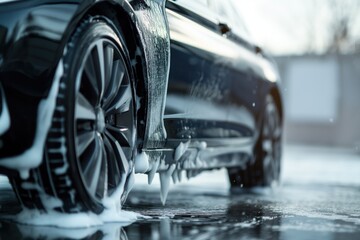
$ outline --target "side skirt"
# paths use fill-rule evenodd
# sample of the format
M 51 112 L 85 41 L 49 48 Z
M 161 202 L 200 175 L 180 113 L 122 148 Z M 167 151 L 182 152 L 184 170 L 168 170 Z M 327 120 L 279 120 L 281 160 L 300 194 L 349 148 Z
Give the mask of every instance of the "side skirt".
M 166 148 L 162 149 L 148 149 L 143 151 L 149 156 L 149 167 L 147 173 L 154 173 L 168 170 L 171 166 L 175 165 L 177 170 L 207 170 L 223 168 L 238 167 L 245 166 L 247 162 L 251 159 L 253 150 L 253 138 L 211 140 L 207 139 L 201 140 L 190 140 L 188 141 L 171 139 L 167 141 Z

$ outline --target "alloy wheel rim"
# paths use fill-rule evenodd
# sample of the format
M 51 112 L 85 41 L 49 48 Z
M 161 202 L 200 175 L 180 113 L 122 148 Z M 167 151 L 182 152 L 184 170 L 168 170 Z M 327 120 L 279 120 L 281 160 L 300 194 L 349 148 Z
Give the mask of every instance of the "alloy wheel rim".
M 281 144 L 281 139 L 282 131 L 280 119 L 277 108 L 272 99 L 267 101 L 267 105 L 265 111 L 265 116 L 263 126 L 263 134 L 262 132 L 263 139 L 262 144 L 263 154 L 265 155 L 263 164 L 264 172 L 267 177 L 266 181 L 270 184 L 273 180 L 277 180 L 279 178 L 280 166 Z
M 130 170 L 135 141 L 134 108 L 134 101 L 131 83 L 127 68 L 126 63 L 119 49 L 114 43 L 107 39 L 98 39 L 90 45 L 84 57 L 77 77 L 76 84 L 74 114 L 74 123 L 75 149 L 77 162 L 82 181 L 90 196 L 99 201 L 106 197 L 111 195 L 119 186 L 122 178 L 126 178 Z

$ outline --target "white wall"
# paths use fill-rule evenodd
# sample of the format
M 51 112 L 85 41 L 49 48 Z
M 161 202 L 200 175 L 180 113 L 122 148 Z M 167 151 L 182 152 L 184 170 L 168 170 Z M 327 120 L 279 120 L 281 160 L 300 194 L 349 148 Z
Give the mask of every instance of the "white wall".
M 285 56 L 276 58 L 282 79 L 282 86 L 285 109 L 285 137 L 288 142 L 312 145 L 326 145 L 351 147 L 360 151 L 360 54 L 354 54 L 352 55 L 331 55 L 319 56 L 315 55 L 295 56 Z
M 338 65 L 334 58 L 326 59 L 303 59 L 299 58 L 288 63 L 285 78 L 287 82 L 287 89 L 286 93 L 287 105 L 287 115 L 289 120 L 297 122 L 322 122 L 335 121 L 337 117 L 338 111 L 339 80 Z

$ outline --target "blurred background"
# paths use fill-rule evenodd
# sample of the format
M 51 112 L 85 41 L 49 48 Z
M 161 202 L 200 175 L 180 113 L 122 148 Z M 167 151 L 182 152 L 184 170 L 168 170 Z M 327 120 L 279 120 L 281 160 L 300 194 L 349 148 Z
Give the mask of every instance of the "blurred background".
M 258 44 L 273 55 L 277 63 L 282 80 L 282 88 L 285 106 L 286 121 L 285 126 L 285 142 L 289 144 L 344 148 L 359 152 L 360 140 L 360 113 L 359 109 L 360 101 L 360 0 L 254 0 L 250 1 L 242 0 L 235 0 L 251 35 Z

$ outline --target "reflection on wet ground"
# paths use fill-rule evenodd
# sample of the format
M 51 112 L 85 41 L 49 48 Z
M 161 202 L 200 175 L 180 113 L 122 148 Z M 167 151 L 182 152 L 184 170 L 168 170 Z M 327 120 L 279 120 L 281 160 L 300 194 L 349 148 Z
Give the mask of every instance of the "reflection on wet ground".
M 129 238 L 139 238 L 166 239 L 186 238 L 193 239 L 289 239 L 297 238 L 304 239 L 337 239 L 341 238 L 348 239 L 360 239 L 360 188 L 343 186 L 300 186 L 286 185 L 274 191 L 258 190 L 232 195 L 217 194 L 209 191 L 197 189 L 198 192 L 189 192 L 184 189 L 173 192 L 166 207 L 159 206 L 156 193 L 148 192 L 145 198 L 139 199 L 142 195 L 137 191 L 133 193 L 133 197 L 137 196 L 134 204 L 130 202 L 131 209 L 153 217 L 152 219 L 136 223 L 126 228 Z
M 351 160 L 342 160 L 344 166 L 359 167 L 357 171 L 351 170 L 348 174 L 356 174 L 348 177 L 349 181 L 331 181 L 325 178 L 313 177 L 311 182 L 301 180 L 301 176 L 285 176 L 282 186 L 272 189 L 255 189 L 251 191 L 241 190 L 235 193 L 230 193 L 224 183 L 225 173 L 221 172 L 214 173 L 213 178 L 222 180 L 217 184 L 204 184 L 213 180 L 207 176 L 197 184 L 192 183 L 179 185 L 170 191 L 166 206 L 162 205 L 160 200 L 158 186 L 137 185 L 130 195 L 125 208 L 132 211 L 138 212 L 151 218 L 140 220 L 127 226 L 120 224 L 107 224 L 101 227 L 82 229 L 64 229 L 18 225 L 0 220 L 0 239 L 105 239 L 109 240 L 122 239 L 360 239 L 360 185 L 358 184 L 360 167 L 360 161 L 355 162 Z M 8 184 L 0 183 L 0 216 L 18 211 L 19 207 Z M 286 175 L 296 174 L 295 170 L 308 165 L 304 159 L 303 163 L 299 163 L 296 168 L 285 166 Z M 338 161 L 334 161 L 322 166 L 328 169 L 340 166 Z M 311 167 L 306 173 L 310 175 Z

